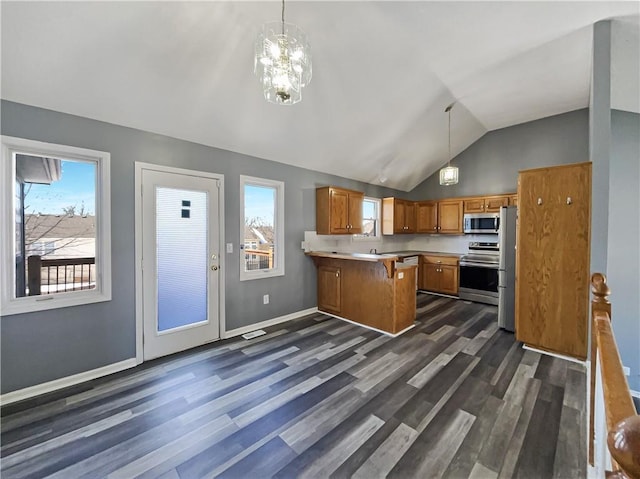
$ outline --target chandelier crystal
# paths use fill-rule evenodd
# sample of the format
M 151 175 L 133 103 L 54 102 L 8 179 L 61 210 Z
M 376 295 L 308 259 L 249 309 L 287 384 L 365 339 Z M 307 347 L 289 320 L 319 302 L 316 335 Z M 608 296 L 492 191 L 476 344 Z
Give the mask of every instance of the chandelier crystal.
M 451 104 L 444 110 L 449 114 L 448 119 L 448 158 L 449 158 L 447 166 L 440 170 L 439 179 L 439 184 L 445 186 L 454 185 L 458 183 L 458 168 L 450 165 L 451 157 L 451 110 L 454 104 Z
M 298 26 L 284 22 L 284 0 L 282 4 L 282 18 L 280 22 L 272 22 L 264 25 L 256 40 L 255 47 L 254 72 L 259 78 L 262 84 L 265 99 L 273 104 L 292 105 L 302 100 L 302 88 L 309 84 L 312 74 L 311 50 L 305 33 Z

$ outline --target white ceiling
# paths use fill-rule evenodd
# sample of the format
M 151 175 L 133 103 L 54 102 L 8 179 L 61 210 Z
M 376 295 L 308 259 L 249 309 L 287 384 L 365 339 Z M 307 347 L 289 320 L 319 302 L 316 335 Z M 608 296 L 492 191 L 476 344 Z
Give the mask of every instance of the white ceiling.
M 461 152 L 488 131 L 588 106 L 593 22 L 608 18 L 624 18 L 637 33 L 639 2 L 287 2 L 286 19 L 306 30 L 313 50 L 314 75 L 299 104 L 288 107 L 266 104 L 253 71 L 253 42 L 262 23 L 279 19 L 279 2 L 1 2 L 2 38 L 2 98 L 154 132 L 263 158 L 373 183 L 385 172 L 387 186 L 409 191 L 448 160 L 446 105 L 457 102 L 452 111 L 452 154 Z

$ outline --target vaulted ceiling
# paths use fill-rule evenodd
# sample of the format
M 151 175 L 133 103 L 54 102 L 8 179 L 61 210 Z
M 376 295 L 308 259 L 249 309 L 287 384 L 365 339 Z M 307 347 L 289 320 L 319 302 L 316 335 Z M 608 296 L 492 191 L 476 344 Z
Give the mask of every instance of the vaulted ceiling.
M 280 19 L 279 2 L 2 2 L 2 98 L 158 133 L 263 158 L 373 183 L 385 175 L 387 186 L 409 191 L 448 161 L 446 105 L 456 102 L 452 112 L 452 156 L 462 151 L 488 131 L 588 106 L 589 98 L 593 22 L 613 17 L 631 25 L 631 51 L 637 51 L 638 2 L 299 2 L 286 2 L 286 20 L 305 29 L 313 50 L 313 77 L 299 104 L 286 107 L 266 103 L 252 68 L 255 36 L 263 23 Z M 619 108 L 637 111 L 637 96 L 626 106 L 627 95 L 621 95 Z M 628 65 L 628 54 L 620 65 Z

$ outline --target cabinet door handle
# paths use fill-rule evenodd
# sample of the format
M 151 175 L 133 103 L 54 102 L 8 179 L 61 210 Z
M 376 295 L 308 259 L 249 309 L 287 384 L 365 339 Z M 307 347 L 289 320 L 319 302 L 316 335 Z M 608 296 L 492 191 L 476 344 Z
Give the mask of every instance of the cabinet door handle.
M 339 277 L 340 275 L 340 273 L 338 272 L 336 272 L 336 277 Z
M 437 230 L 437 226 L 434 226 L 433 229 L 436 230 Z

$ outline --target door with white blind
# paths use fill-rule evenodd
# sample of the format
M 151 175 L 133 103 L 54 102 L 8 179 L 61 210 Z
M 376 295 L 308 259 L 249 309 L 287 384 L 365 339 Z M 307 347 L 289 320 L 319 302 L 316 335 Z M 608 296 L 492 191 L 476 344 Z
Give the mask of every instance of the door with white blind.
M 219 179 L 180 170 L 180 173 L 143 168 L 141 172 L 142 274 L 143 355 L 146 360 L 170 354 L 204 344 L 220 337 L 220 282 L 224 280 L 221 274 L 220 249 Z

